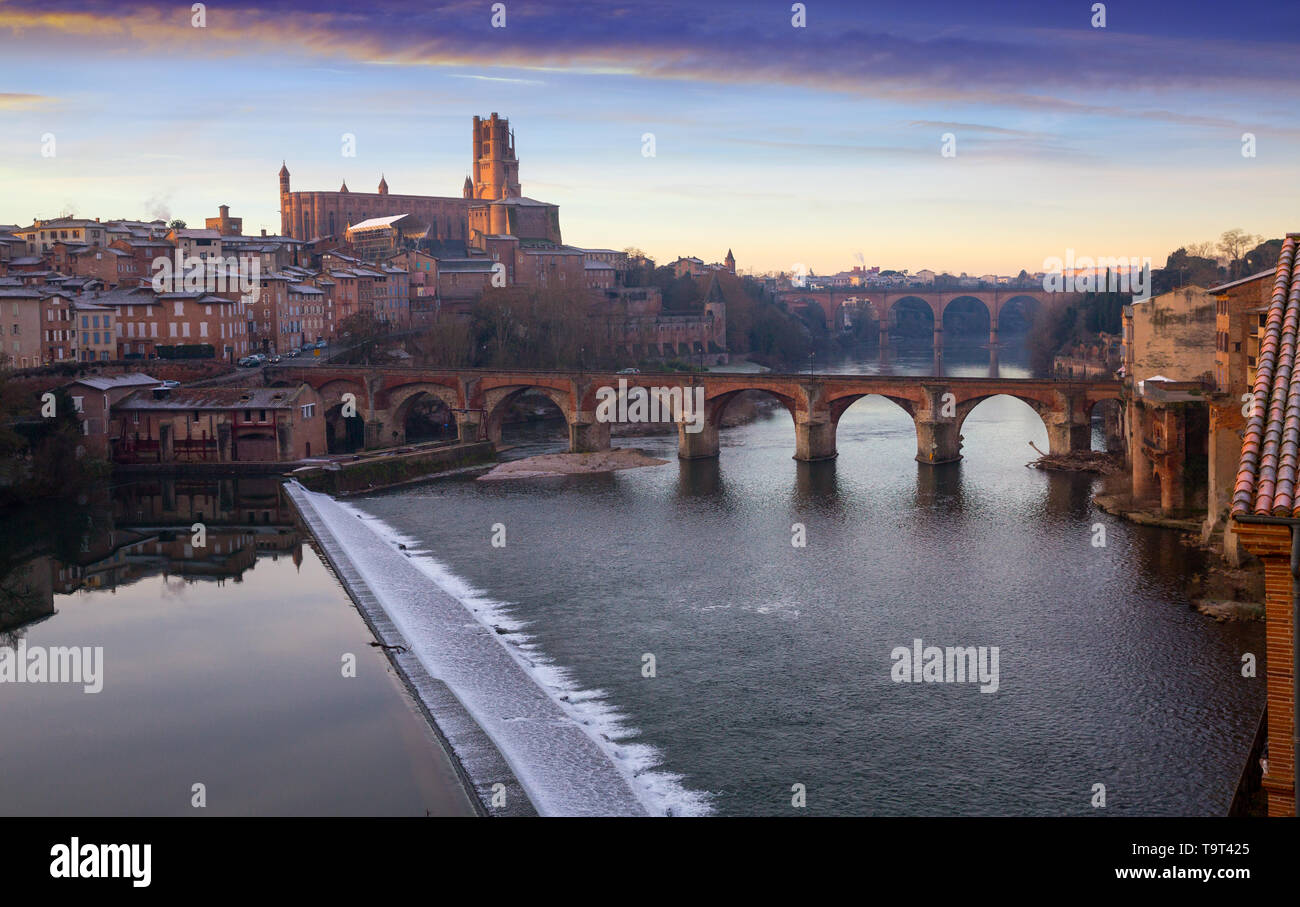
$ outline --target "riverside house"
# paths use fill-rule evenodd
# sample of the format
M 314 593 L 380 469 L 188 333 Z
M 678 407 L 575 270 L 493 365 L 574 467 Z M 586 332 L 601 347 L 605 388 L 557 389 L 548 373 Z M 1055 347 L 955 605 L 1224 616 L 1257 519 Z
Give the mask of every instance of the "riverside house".
M 324 414 L 318 393 L 306 383 L 294 388 L 262 388 L 214 387 L 143 390 L 126 397 L 112 409 L 121 431 L 113 441 L 113 460 L 118 463 L 290 463 L 326 453 L 326 431 Z

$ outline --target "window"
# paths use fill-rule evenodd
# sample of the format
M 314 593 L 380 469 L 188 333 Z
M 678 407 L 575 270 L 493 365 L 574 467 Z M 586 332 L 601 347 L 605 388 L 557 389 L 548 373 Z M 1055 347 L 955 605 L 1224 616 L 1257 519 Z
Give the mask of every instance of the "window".
M 83 411 L 84 396 L 73 396 L 72 398 L 74 406 L 74 411 L 81 414 Z
M 313 417 L 315 404 L 302 405 L 302 415 L 304 419 L 309 419 Z

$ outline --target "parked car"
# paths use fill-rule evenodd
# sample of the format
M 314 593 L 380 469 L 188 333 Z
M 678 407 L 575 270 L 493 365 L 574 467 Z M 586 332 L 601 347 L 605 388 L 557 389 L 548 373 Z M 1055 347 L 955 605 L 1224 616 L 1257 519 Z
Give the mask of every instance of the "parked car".
M 625 368 L 617 371 L 616 374 L 625 375 L 640 375 L 640 370 L 636 368 Z
M 181 385 L 179 381 L 169 379 L 161 381 L 161 388 L 169 390 L 179 388 Z

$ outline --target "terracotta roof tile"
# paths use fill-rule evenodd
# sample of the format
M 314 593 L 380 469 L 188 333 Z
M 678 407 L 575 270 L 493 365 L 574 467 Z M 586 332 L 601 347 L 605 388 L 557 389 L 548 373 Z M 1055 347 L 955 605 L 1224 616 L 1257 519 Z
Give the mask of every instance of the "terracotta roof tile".
M 1300 483 L 1300 370 L 1297 366 L 1297 348 L 1300 343 L 1300 269 L 1297 265 L 1297 234 L 1289 234 L 1284 242 L 1275 273 L 1273 291 L 1264 328 L 1261 334 L 1255 381 L 1252 390 L 1253 405 L 1246 425 L 1232 504 L 1233 515 L 1252 514 L 1300 518 L 1300 501 L 1297 487 Z

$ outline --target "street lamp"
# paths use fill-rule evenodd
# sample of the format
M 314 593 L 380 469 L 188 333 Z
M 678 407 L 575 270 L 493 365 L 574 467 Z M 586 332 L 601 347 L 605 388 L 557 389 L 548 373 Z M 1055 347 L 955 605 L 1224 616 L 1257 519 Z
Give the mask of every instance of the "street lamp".
M 809 355 L 810 364 L 809 371 L 811 377 L 814 373 L 814 369 L 815 351 L 811 351 Z

